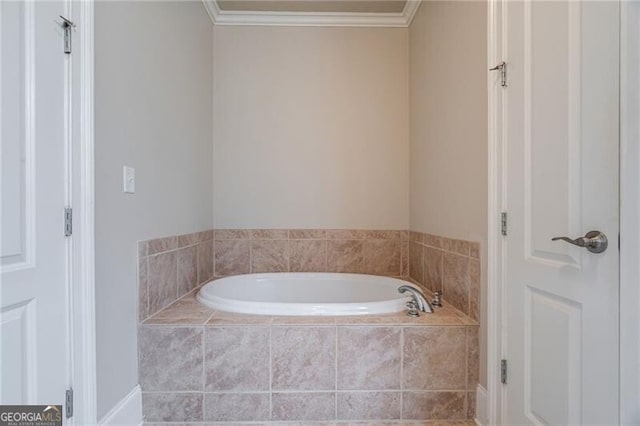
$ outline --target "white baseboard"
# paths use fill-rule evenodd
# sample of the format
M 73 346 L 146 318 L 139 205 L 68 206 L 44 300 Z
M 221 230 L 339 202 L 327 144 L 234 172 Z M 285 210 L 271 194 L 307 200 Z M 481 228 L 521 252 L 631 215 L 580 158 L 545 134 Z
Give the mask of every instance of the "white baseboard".
M 138 426 L 143 424 L 142 407 L 142 397 L 140 385 L 136 385 L 134 389 L 113 407 L 99 422 L 99 426 Z
M 488 425 L 487 411 L 488 407 L 487 402 L 487 393 L 486 389 L 482 386 L 478 384 L 476 391 L 476 414 L 475 421 L 479 426 Z

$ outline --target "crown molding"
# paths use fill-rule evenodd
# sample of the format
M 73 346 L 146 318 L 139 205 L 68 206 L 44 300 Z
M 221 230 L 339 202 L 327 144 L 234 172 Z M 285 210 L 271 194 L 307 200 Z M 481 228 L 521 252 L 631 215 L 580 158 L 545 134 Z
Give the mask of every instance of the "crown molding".
M 221 10 L 218 5 L 217 0 L 202 0 L 205 7 L 214 25 L 239 26 L 304 26 L 327 27 L 408 27 L 421 4 L 421 0 L 408 0 L 401 13 L 345 13 L 309 12 L 268 12 L 234 11 Z

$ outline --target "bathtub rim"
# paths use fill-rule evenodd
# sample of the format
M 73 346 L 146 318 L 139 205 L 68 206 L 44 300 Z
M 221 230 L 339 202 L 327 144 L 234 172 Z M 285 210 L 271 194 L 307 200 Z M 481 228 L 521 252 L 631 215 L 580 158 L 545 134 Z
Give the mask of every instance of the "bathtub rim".
M 398 293 L 398 297 L 389 300 L 369 302 L 321 303 L 315 302 L 266 302 L 246 301 L 207 294 L 203 295 L 207 287 L 227 278 L 234 279 L 241 277 L 251 277 L 292 275 L 311 277 L 321 275 L 333 277 L 340 277 L 362 279 L 388 280 L 398 286 L 409 285 L 421 291 L 418 286 L 411 282 L 398 278 L 379 275 L 326 272 L 275 272 L 273 273 L 257 273 L 243 274 L 220 278 L 209 281 L 202 285 L 196 294 L 195 299 L 202 305 L 217 311 L 249 315 L 293 316 L 306 317 L 323 316 L 327 317 L 334 316 L 360 316 L 398 313 L 406 309 L 406 302 L 410 300 L 408 296 Z

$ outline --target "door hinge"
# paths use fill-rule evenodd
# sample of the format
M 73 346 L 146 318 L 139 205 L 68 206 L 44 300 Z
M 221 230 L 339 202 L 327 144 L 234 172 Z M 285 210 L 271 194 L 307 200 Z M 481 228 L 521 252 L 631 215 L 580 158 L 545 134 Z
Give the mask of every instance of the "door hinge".
M 489 69 L 490 71 L 494 71 L 498 70 L 500 72 L 501 86 L 503 87 L 507 87 L 507 65 L 504 61 L 494 67 Z
M 502 212 L 501 215 L 501 234 L 504 236 L 508 235 L 507 234 L 507 212 Z
M 73 404 L 74 400 L 73 395 L 73 389 L 71 388 L 65 391 L 65 404 L 66 418 L 71 418 L 73 415 L 73 411 L 74 409 Z
M 501 361 L 501 383 L 503 384 L 507 384 L 507 360 L 503 359 Z
M 64 54 L 71 54 L 72 50 L 72 40 L 71 35 L 72 31 L 75 27 L 75 23 L 61 15 L 59 16 L 62 22 L 57 23 L 63 28 L 64 34 Z
M 72 208 L 68 207 L 64 209 L 64 233 L 66 237 L 68 237 L 72 235 L 73 229 L 73 215 Z

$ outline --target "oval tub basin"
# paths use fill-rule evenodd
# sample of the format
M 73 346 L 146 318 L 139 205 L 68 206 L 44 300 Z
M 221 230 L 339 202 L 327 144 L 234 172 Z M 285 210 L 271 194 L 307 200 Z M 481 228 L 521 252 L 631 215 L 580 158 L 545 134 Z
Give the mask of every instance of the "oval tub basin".
M 238 313 L 266 315 L 301 316 L 329 316 L 382 314 L 402 311 L 409 298 L 397 291 L 399 286 L 410 284 L 403 280 L 379 276 L 356 274 L 330 273 L 264 273 L 233 276 L 220 279 L 205 284 L 197 294 L 197 300 L 204 305 L 215 310 Z

